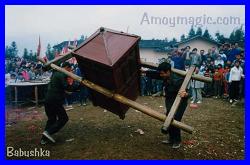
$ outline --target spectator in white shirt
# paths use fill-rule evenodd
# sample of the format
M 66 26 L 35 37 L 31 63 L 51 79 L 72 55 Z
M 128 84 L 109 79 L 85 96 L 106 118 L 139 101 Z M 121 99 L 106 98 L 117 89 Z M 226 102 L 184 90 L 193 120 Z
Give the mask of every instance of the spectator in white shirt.
M 221 64 L 223 68 L 224 66 L 224 62 L 221 56 L 218 55 L 216 60 L 215 61 L 215 66 L 219 66 L 217 65 Z
M 231 69 L 229 78 L 230 88 L 230 103 L 233 103 L 233 101 L 237 102 L 239 98 L 240 84 L 240 83 L 241 78 L 244 78 L 243 70 L 240 65 L 240 61 L 235 61 L 234 67 L 232 68 Z

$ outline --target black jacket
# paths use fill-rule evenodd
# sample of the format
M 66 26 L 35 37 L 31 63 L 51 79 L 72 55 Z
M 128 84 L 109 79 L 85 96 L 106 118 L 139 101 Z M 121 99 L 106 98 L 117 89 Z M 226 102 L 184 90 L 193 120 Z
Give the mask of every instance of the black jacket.
M 164 84 L 163 85 L 165 88 L 165 95 L 166 99 L 171 99 L 176 98 L 176 97 L 183 82 L 184 78 L 174 73 L 171 73 L 170 78 L 166 80 L 163 81 Z M 160 77 L 160 73 L 157 71 L 146 71 L 146 75 L 149 77 L 150 77 L 154 79 L 163 79 Z M 182 99 L 187 99 L 185 98 L 184 98 Z
M 50 84 L 49 82 L 47 94 L 45 100 L 47 102 L 53 102 L 55 101 L 61 103 L 59 104 L 63 104 L 65 100 L 65 91 L 67 88 L 67 76 L 63 73 L 56 71 L 54 71 L 51 77 Z

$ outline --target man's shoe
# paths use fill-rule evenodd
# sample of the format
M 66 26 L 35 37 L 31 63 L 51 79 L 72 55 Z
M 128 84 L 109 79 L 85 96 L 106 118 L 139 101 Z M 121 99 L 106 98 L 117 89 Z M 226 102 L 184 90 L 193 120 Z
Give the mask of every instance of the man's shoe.
M 156 93 L 152 95 L 154 97 L 161 96 L 161 92 L 156 92 Z
M 41 139 L 40 144 L 43 145 L 47 144 L 47 140 Z
M 233 100 L 231 98 L 229 102 L 232 103 L 233 103 Z
M 167 139 L 167 140 L 162 141 L 163 144 L 173 144 L 173 142 Z
M 198 101 L 197 104 L 201 104 L 202 102 L 203 101 Z
M 42 134 L 48 139 L 52 142 L 55 143 L 56 142 L 52 136 L 46 131 L 45 130 Z
M 177 149 L 181 147 L 181 144 L 179 143 L 174 143 L 172 147 L 173 149 Z
M 75 109 L 72 107 L 74 106 L 66 106 L 68 107 L 64 110 L 69 111 Z

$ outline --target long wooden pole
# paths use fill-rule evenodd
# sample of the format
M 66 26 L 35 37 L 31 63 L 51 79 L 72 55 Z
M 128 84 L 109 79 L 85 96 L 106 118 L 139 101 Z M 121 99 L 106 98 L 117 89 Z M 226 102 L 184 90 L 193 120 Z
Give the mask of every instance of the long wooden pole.
M 63 54 L 57 58 L 54 59 L 46 63 L 43 59 L 43 62 L 41 61 L 42 59 L 39 58 L 38 60 L 43 63 L 44 62 L 44 68 L 47 70 L 51 69 L 51 64 L 57 64 L 57 65 L 64 62 L 65 61 L 71 58 L 72 58 L 72 51 L 70 51 L 68 52 L 64 54 Z
M 102 94 L 119 102 L 137 110 L 154 118 L 164 122 L 166 120 L 166 116 L 165 115 L 154 110 L 149 107 L 142 105 L 119 94 L 114 93 L 111 91 L 102 87 L 87 80 L 83 80 L 82 77 L 76 75 L 70 72 L 69 72 L 62 68 L 52 63 L 51 62 L 50 67 L 53 69 L 63 73 L 84 85 L 89 88 L 94 90 Z M 191 133 L 193 132 L 194 128 L 183 123 L 175 120 L 173 120 L 171 124 L 181 129 L 186 132 Z M 45 63 L 43 59 L 37 59 L 43 63 Z
M 205 82 L 211 83 L 212 81 L 212 79 L 208 77 L 202 76 L 197 74 L 193 74 L 192 77 L 192 79 L 200 81 Z M 147 62 L 145 62 L 141 61 L 141 66 L 144 67 L 148 68 L 155 69 L 159 66 L 158 65 L 153 63 Z M 182 76 L 186 76 L 187 72 L 185 71 L 173 68 L 171 68 L 171 71 L 177 74 Z
M 73 57 L 73 55 L 80 55 L 76 53 L 73 51 L 77 48 L 73 48 L 75 49 L 67 53 L 61 55 L 61 56 L 50 61 L 44 65 L 44 68 L 48 70 L 51 69 L 51 64 L 57 64 L 57 65 Z M 212 79 L 211 78 L 202 76 L 197 74 L 193 74 L 192 77 L 195 81 L 196 80 L 204 82 L 208 82 L 211 83 L 212 81 Z M 155 69 L 159 66 L 153 63 L 145 62 L 142 61 L 140 62 L 142 67 L 150 68 Z M 178 69 L 172 68 L 171 71 L 177 74 L 182 76 L 186 76 L 187 72 L 185 71 L 180 70 Z
M 181 100 L 182 100 L 181 96 L 177 95 L 174 102 L 172 106 L 164 123 L 163 128 L 164 130 L 168 130 L 169 127 L 171 123 L 174 118 L 174 116 L 176 113 L 180 104 L 181 104 Z M 185 91 L 187 87 L 193 73 L 195 69 L 195 67 L 193 66 L 191 66 L 179 90 L 179 92 L 181 91 Z

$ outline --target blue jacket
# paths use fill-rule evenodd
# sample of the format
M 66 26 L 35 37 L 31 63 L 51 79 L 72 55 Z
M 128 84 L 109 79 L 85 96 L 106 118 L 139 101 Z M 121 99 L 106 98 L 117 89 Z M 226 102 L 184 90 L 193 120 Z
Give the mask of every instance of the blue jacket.
M 230 50 L 228 54 L 228 61 L 232 62 L 236 59 L 236 55 L 239 55 L 240 54 L 240 50 L 236 48 L 235 48 L 231 50 Z
M 180 56 L 174 56 L 170 59 L 174 62 L 174 68 L 176 69 L 185 70 L 184 58 Z

